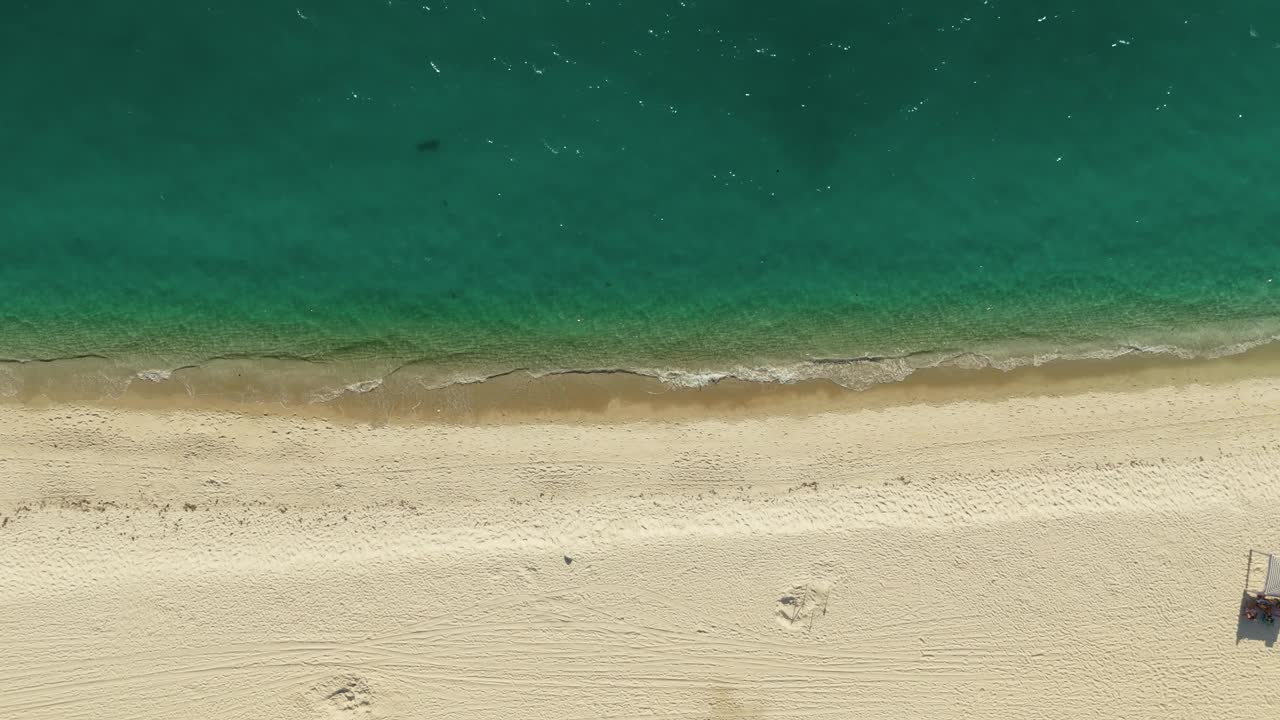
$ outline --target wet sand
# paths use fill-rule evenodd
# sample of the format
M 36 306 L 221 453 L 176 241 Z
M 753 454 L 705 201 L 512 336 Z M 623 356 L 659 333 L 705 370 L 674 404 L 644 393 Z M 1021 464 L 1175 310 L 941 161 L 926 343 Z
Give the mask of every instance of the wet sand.
M 119 362 L 93 357 L 48 362 L 0 363 L 0 403 L 32 407 L 80 406 L 160 412 L 209 411 L 319 418 L 341 422 L 415 424 L 608 423 L 646 421 L 660 422 L 844 413 L 914 404 L 1074 395 L 1095 391 L 1130 391 L 1156 387 L 1216 384 L 1280 373 L 1280 342 L 1221 358 L 1184 359 L 1167 354 L 1143 353 L 1103 360 L 1062 360 L 1008 370 L 937 367 L 916 371 L 904 380 L 852 391 L 827 380 L 766 383 L 727 379 L 702 387 L 676 387 L 651 377 L 624 372 L 580 372 L 535 376 L 519 370 L 481 382 L 435 387 L 413 368 L 271 359 L 228 359 L 167 371 L 137 371 L 137 362 Z

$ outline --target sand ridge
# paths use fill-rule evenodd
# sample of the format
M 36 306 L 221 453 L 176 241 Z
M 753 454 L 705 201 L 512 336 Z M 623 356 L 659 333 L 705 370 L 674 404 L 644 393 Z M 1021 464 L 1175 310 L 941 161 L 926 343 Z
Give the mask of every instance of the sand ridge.
M 0 655 L 0 716 L 31 718 L 857 718 L 909 714 L 921 717 L 1223 717 L 1269 706 L 1269 688 L 1280 675 L 1270 637 L 1236 620 L 1247 549 L 1277 545 L 1280 381 L 1258 378 L 1219 384 L 882 408 L 812 416 L 593 425 L 374 426 L 222 413 L 0 407 L 0 608 L 8 651 Z

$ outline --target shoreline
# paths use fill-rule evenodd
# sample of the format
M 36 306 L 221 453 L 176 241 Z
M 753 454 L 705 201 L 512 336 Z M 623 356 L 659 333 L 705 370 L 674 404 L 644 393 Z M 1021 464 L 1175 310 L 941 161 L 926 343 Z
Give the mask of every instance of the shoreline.
M 606 423 L 714 418 L 735 419 L 776 415 L 799 416 L 905 405 L 1076 394 L 1101 390 L 1137 390 L 1152 387 L 1215 384 L 1280 375 L 1280 342 L 1272 342 L 1220 357 L 1180 357 L 1172 353 L 1135 351 L 1106 359 L 1057 359 L 1003 369 L 990 366 L 935 365 L 913 370 L 901 378 L 851 390 L 825 378 L 773 383 L 728 377 L 697 387 L 674 385 L 657 377 L 626 371 L 578 371 L 538 374 L 515 370 L 481 381 L 431 387 L 410 369 L 371 370 L 367 367 L 271 359 L 229 359 L 164 371 L 142 371 L 99 357 L 0 364 L 0 405 L 44 406 L 79 406 L 164 412 L 209 411 L 323 418 L 340 421 L 407 424 Z

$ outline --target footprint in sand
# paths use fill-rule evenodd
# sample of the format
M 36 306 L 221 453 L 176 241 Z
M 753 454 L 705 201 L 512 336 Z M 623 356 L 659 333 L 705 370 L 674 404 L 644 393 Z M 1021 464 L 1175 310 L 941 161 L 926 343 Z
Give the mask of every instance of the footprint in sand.
M 831 583 L 821 580 L 816 580 L 794 586 L 780 596 L 776 603 L 775 616 L 781 626 L 789 630 L 808 630 L 812 628 L 815 621 L 826 614 L 831 587 Z
M 332 710 L 335 717 L 350 717 L 354 715 L 366 715 L 372 712 L 373 695 L 367 682 L 358 676 L 344 676 L 333 679 L 317 688 L 325 704 Z

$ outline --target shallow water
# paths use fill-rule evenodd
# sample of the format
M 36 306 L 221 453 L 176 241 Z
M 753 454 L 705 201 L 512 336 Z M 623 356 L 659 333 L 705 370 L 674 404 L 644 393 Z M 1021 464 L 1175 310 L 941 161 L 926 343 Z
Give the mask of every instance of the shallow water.
M 1067 355 L 1112 356 L 1140 346 L 1190 354 L 1231 352 L 1278 335 L 1280 116 L 1280 9 L 1269 3 L 1106 2 L 920 2 L 868 8 L 834 0 L 585 3 L 223 2 L 211 8 L 142 0 L 119 6 L 54 0 L 20 7 L 0 29 L 0 151 L 0 357 L 22 360 L 98 356 L 156 371 L 219 358 L 269 356 L 416 368 L 433 384 L 507 371 L 628 368 L 691 384 L 730 374 L 763 381 L 831 375 L 855 388 L 938 362 L 1008 365 Z

